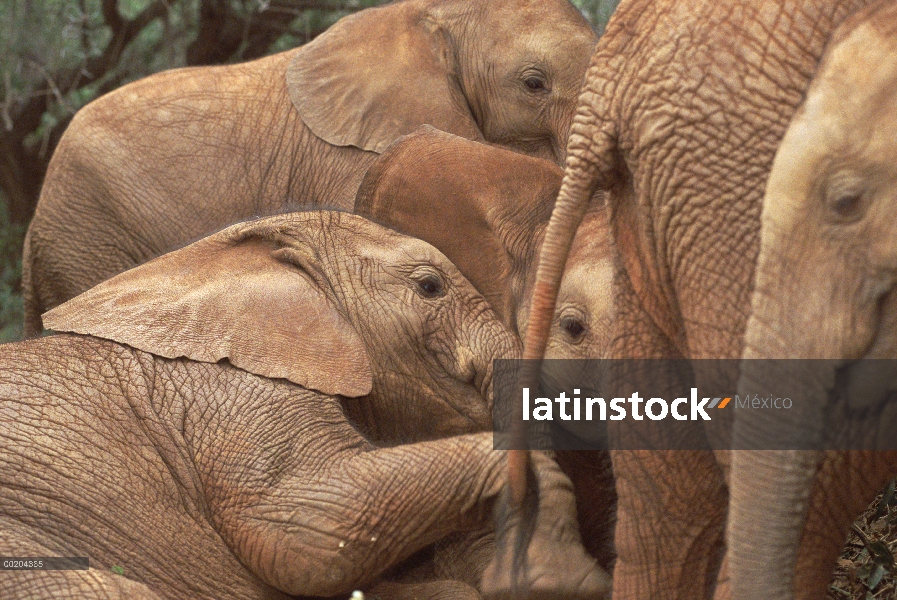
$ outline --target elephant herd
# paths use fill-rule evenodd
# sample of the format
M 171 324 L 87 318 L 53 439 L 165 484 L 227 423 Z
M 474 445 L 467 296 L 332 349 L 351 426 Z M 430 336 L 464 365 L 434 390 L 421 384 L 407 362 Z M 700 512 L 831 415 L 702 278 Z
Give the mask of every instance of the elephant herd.
M 13 557 L 89 556 L 90 570 L 10 570 L 0 577 L 2 598 L 275 598 L 300 597 L 461 598 L 823 598 L 851 524 L 897 470 L 897 452 L 878 450 L 629 450 L 510 453 L 493 449 L 494 360 L 505 358 L 829 359 L 833 368 L 799 379 L 820 401 L 788 415 L 736 410 L 731 432 L 735 449 L 814 427 L 834 383 L 862 377 L 857 358 L 897 358 L 897 247 L 889 201 L 897 200 L 897 7 L 891 0 L 622 0 L 600 40 L 569 0 L 402 0 L 347 16 L 306 46 L 244 64 L 172 70 L 137 81 L 92 102 L 75 116 L 54 153 L 24 245 L 25 342 L 0 346 L 0 556 Z M 768 376 L 745 364 L 731 388 L 743 394 Z M 889 426 L 890 379 L 867 393 Z M 627 432 L 621 421 L 607 428 L 611 439 Z

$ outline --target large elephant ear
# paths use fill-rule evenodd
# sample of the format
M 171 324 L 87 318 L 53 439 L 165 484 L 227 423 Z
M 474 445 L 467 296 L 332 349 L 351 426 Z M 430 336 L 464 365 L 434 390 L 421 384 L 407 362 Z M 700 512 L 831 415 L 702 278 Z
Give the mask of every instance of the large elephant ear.
M 286 79 L 289 92 L 300 117 L 316 136 L 336 146 L 352 146 L 379 153 L 398 137 L 410 133 L 423 123 L 471 139 L 483 139 L 455 74 L 454 53 L 449 35 L 419 2 L 412 0 L 365 10 L 342 19 L 321 35 L 298 49 L 287 70 Z
M 285 379 L 324 393 L 355 397 L 369 394 L 373 382 L 369 357 L 361 338 L 322 288 L 320 270 L 314 265 L 316 253 L 300 238 L 295 227 L 289 227 L 288 216 L 279 216 L 234 226 L 111 278 L 43 315 L 45 326 L 55 331 L 80 333 L 116 341 L 166 358 L 184 357 L 205 363 L 227 359 L 237 367 L 262 376 Z
M 398 140 L 379 157 L 366 173 L 356 197 L 354 212 L 404 233 L 427 241 L 443 253 L 487 300 L 505 325 L 516 332 L 518 312 L 525 301 L 542 231 L 547 224 L 564 172 L 553 163 L 497 147 L 475 142 L 425 126 L 414 133 Z

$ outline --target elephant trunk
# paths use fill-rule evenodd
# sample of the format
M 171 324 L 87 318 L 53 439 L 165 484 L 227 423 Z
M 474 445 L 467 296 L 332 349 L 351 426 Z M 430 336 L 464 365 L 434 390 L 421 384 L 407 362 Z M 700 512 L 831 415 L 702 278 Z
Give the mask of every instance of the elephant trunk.
M 730 499 L 727 536 L 733 598 L 781 600 L 794 598 L 794 578 L 798 552 L 814 480 L 821 454 L 818 450 L 801 449 L 798 443 L 789 448 L 790 440 L 814 445 L 822 433 L 821 414 L 812 414 L 812 408 L 824 402 L 835 371 L 830 364 L 828 372 L 819 372 L 820 363 L 804 362 L 805 370 L 797 368 L 793 362 L 743 361 L 737 396 L 750 398 L 759 393 L 760 397 L 800 398 L 792 410 L 738 409 L 733 439 L 734 450 L 731 462 Z M 766 349 L 750 342 L 745 358 L 770 355 Z M 800 410 L 806 402 L 810 411 Z
M 497 382 L 495 375 L 495 361 L 501 359 L 519 359 L 522 353 L 521 345 L 518 337 L 512 333 L 498 320 L 494 319 L 485 324 L 481 320 L 474 332 L 472 343 L 473 347 L 484 351 L 474 353 L 471 357 L 470 368 L 474 374 L 473 383 L 480 392 L 488 407 L 489 415 L 493 415 L 495 409 L 495 396 L 504 393 L 507 398 L 510 394 L 509 390 L 496 391 L 495 386 Z M 503 386 L 507 382 L 499 381 Z
M 784 401 L 778 411 L 736 404 L 730 484 L 730 503 L 727 535 L 733 598 L 791 599 L 795 594 L 795 570 L 815 480 L 822 457 L 821 446 L 825 429 L 825 408 L 835 383 L 836 370 L 862 346 L 861 338 L 869 338 L 869 319 L 864 319 L 849 298 L 855 293 L 859 278 L 824 270 L 837 262 L 794 245 L 804 236 L 792 235 L 789 227 L 779 228 L 765 216 L 763 239 L 752 303 L 752 314 L 748 322 L 738 390 L 738 397 L 791 398 L 790 409 Z

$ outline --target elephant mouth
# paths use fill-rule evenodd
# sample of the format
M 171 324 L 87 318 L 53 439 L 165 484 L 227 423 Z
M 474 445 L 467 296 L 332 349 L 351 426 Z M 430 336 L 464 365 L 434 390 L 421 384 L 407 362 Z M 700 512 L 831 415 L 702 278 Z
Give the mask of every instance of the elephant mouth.
M 868 330 L 872 333 L 865 339 L 857 340 L 855 356 L 843 358 L 835 368 L 835 390 L 839 391 L 841 396 L 846 398 L 850 408 L 860 409 L 878 405 L 894 400 L 897 395 L 897 349 L 897 311 L 894 302 L 897 298 L 892 290 L 880 294 L 873 300 L 874 304 L 868 312 L 869 316 Z

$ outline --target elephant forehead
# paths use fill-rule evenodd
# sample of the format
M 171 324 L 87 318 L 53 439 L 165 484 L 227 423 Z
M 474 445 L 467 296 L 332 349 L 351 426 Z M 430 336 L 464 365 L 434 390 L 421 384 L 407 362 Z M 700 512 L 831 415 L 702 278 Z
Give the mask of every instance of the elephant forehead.
M 825 113 L 832 113 L 842 120 L 854 124 L 857 112 L 871 116 L 879 110 L 891 108 L 895 102 L 897 86 L 897 40 L 881 28 L 879 23 L 867 21 L 852 30 L 849 36 L 834 47 L 824 61 L 818 87 L 810 92 L 808 104 Z M 888 17 L 897 28 L 897 11 L 890 9 Z
M 220 235 L 231 241 L 254 237 L 273 240 L 277 239 L 292 245 L 292 240 L 309 242 L 320 253 L 332 253 L 338 264 L 350 269 L 358 258 L 384 266 L 413 266 L 427 264 L 438 266 L 443 272 L 454 280 L 462 277 L 460 273 L 442 253 L 427 242 L 397 232 L 358 215 L 340 211 L 318 210 L 283 214 L 238 224 L 222 231 Z
M 577 262 L 569 266 L 565 271 L 558 298 L 560 303 L 569 303 L 588 311 L 595 318 L 611 314 L 613 302 L 612 290 L 613 276 L 613 265 L 610 257 L 604 257 L 596 260 Z
M 852 156 L 861 148 L 868 159 L 880 158 L 881 149 L 892 146 L 892 133 L 879 125 L 891 119 L 897 110 L 897 43 L 878 26 L 866 21 L 852 28 L 849 34 L 832 47 L 824 58 L 816 78 L 808 91 L 806 101 L 795 118 L 782 145 L 783 150 L 789 150 L 796 162 L 791 166 L 797 170 L 806 162 L 815 162 L 839 153 Z M 891 11 L 891 20 L 897 19 L 897 12 Z M 779 164 L 785 163 L 787 157 L 783 157 Z
M 432 245 L 422 240 L 400 233 L 360 216 L 348 213 L 334 212 L 334 218 L 338 220 L 340 226 L 332 233 L 334 246 L 348 255 L 363 257 L 369 260 L 389 265 L 418 264 L 432 264 L 438 266 L 452 276 L 456 270 L 449 260 Z
M 872 22 L 864 22 L 853 29 L 848 36 L 832 48 L 829 55 L 822 66 L 825 80 L 837 80 L 842 77 L 848 83 L 859 85 L 858 91 L 865 91 L 871 87 L 878 88 L 882 82 L 893 78 L 897 68 L 893 62 L 894 53 L 897 43 Z M 897 15 L 892 15 L 890 19 L 897 19 Z M 887 90 L 893 93 L 893 89 Z
M 489 9 L 486 14 L 491 33 L 497 37 L 502 35 L 513 38 L 520 38 L 522 34 L 539 34 L 549 36 L 553 39 L 566 38 L 570 36 L 595 39 L 594 34 L 584 17 L 566 0 L 489 0 Z

